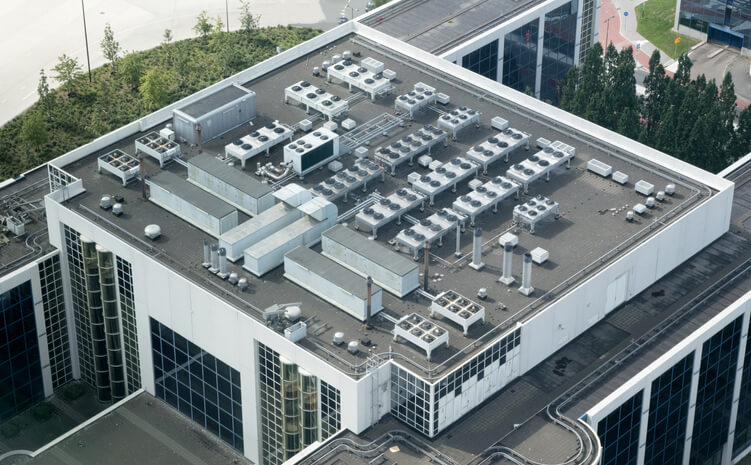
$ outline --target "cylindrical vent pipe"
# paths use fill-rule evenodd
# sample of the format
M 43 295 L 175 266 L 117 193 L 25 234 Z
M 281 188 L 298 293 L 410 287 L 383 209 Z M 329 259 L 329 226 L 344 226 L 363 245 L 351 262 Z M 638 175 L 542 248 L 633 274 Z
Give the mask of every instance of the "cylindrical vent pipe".
M 227 275 L 227 266 L 226 249 L 222 247 L 223 248 L 219 248 L 219 253 L 218 251 L 219 259 L 219 273 L 223 275 Z
M 366 282 L 367 292 L 366 318 L 366 329 L 370 329 L 371 327 L 370 323 L 371 313 L 372 286 L 373 282 L 371 276 L 367 276 Z
M 459 222 L 457 220 L 456 229 L 456 243 L 455 256 L 460 258 L 461 254 L 461 227 Z
M 209 243 L 207 239 L 203 239 L 203 266 L 206 267 L 210 266 L 210 254 Z
M 429 267 L 430 242 L 426 242 L 424 249 L 424 273 L 423 286 L 423 290 L 428 291 Z
M 508 243 L 504 245 L 503 262 L 502 271 L 502 275 L 499 281 L 504 284 L 508 285 L 512 284 L 515 280 L 512 275 L 513 246 Z
M 212 244 L 211 247 L 210 255 L 211 261 L 211 268 L 214 272 L 218 271 L 219 264 L 218 255 L 218 245 L 216 244 Z
M 478 271 L 484 267 L 484 263 L 482 261 L 482 232 L 480 227 L 475 227 L 473 235 L 473 258 L 470 266 Z
M 532 286 L 532 257 L 530 253 L 525 253 L 523 260 L 522 279 L 522 284 L 518 291 L 526 295 L 530 295 L 534 292 L 534 288 Z

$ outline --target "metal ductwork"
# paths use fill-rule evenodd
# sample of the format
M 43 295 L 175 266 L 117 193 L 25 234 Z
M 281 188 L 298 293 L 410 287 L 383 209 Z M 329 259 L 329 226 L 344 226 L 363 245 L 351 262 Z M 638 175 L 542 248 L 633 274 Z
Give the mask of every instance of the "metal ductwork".
M 507 243 L 504 247 L 503 259 L 502 274 L 498 281 L 502 283 L 510 286 L 515 280 L 512 274 L 513 245 Z
M 525 253 L 523 260 L 522 281 L 519 291 L 523 294 L 529 296 L 534 292 L 534 288 L 532 286 L 532 257 L 530 253 Z

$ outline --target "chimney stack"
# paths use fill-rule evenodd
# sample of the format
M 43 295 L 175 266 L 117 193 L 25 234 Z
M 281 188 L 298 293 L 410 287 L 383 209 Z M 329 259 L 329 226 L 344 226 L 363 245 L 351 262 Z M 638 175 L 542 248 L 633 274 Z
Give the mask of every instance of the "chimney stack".
M 211 247 L 210 254 L 211 262 L 211 266 L 208 270 L 213 273 L 217 273 L 219 270 L 218 249 L 218 245 L 216 244 L 212 244 Z
M 469 266 L 478 271 L 482 269 L 485 265 L 482 261 L 482 232 L 480 227 L 475 227 L 473 235 L 473 257 L 472 261 Z
M 518 291 L 527 296 L 531 295 L 534 291 L 534 289 L 531 282 L 532 278 L 532 257 L 530 253 L 525 253 L 523 261 L 522 280 L 522 284 Z
M 367 276 L 366 282 L 367 290 L 367 299 L 366 314 L 365 329 L 373 329 L 370 323 L 371 313 L 371 308 L 372 287 L 373 281 L 371 276 Z
M 429 267 L 430 242 L 426 242 L 424 249 L 424 255 L 425 259 L 424 268 L 423 291 L 428 291 Z
M 203 261 L 202 265 L 204 268 L 208 268 L 211 266 L 210 259 L 209 243 L 207 239 L 203 239 Z
M 512 275 L 512 269 L 513 247 L 511 244 L 508 243 L 504 245 L 503 261 L 502 274 L 498 281 L 502 283 L 510 286 L 515 280 Z

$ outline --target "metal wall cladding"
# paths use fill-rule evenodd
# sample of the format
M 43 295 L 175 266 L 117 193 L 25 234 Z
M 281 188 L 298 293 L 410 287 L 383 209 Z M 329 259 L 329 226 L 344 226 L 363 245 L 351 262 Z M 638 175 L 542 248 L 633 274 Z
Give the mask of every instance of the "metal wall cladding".
M 273 206 L 275 202 L 274 196 L 270 193 L 257 199 L 249 195 L 236 187 L 213 175 L 189 163 L 188 167 L 189 175 L 189 179 L 196 184 L 217 195 L 229 202 L 254 215 L 256 215 Z
M 238 219 L 237 210 L 221 218 L 215 217 L 199 208 L 182 198 L 153 183 L 150 186 L 150 199 L 164 208 L 171 211 L 197 227 L 215 236 L 218 236 L 237 226 Z
M 358 274 L 362 276 L 370 275 L 376 284 L 393 294 L 402 297 L 415 289 L 419 286 L 419 267 L 415 266 L 414 270 L 402 277 L 398 274 L 391 271 L 382 265 L 374 262 L 342 244 L 323 235 L 322 240 L 323 255 L 327 256 Z
M 232 102 L 207 112 L 199 117 L 194 118 L 178 110 L 173 111 L 173 127 L 178 137 L 184 139 L 191 144 L 198 144 L 198 133 L 195 125 L 201 124 L 201 142 L 205 143 L 253 119 L 256 115 L 256 98 L 255 93 L 250 93 Z

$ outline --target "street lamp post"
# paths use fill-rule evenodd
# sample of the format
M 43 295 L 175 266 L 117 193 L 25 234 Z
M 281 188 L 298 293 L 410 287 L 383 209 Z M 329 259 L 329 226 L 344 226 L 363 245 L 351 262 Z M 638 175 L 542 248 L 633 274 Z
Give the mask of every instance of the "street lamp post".
M 226 18 L 226 26 L 227 32 L 231 32 L 229 30 L 229 24 L 228 5 L 228 0 L 225 0 Z
M 82 10 L 83 22 L 85 41 L 86 49 L 87 63 L 90 85 L 92 81 L 92 77 L 90 63 L 89 49 L 88 42 L 86 22 L 84 0 L 81 0 Z
M 607 22 L 606 37 L 606 46 L 609 45 L 609 27 L 610 21 L 616 17 L 617 16 L 613 15 L 602 22 Z

